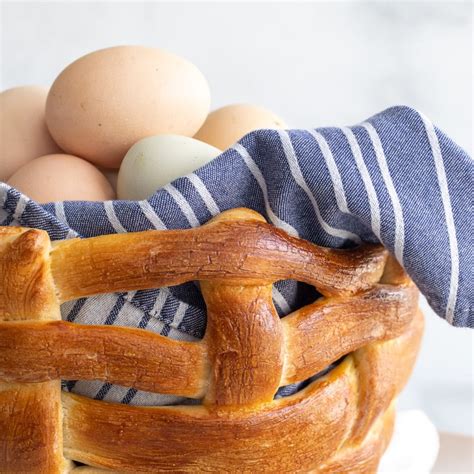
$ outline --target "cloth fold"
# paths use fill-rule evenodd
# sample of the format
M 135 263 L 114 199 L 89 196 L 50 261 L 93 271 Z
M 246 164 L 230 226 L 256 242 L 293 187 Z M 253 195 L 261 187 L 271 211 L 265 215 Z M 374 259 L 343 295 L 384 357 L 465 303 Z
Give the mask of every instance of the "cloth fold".
M 20 225 L 45 229 L 54 240 L 153 229 L 171 229 L 197 227 L 221 211 L 236 207 L 249 207 L 263 214 L 268 221 L 292 234 L 320 245 L 337 248 L 355 246 L 361 241 L 382 242 L 404 267 L 437 314 L 455 326 L 474 327 L 474 256 L 473 217 L 474 163 L 471 157 L 420 113 L 411 108 L 398 106 L 386 110 L 355 126 L 306 130 L 260 130 L 249 134 L 206 166 L 161 188 L 146 201 L 62 202 L 39 205 L 6 184 L 0 184 L 0 225 Z M 190 283 L 167 289 L 141 291 L 93 297 L 63 304 L 63 319 L 90 324 L 114 324 L 146 328 L 173 338 L 191 340 L 202 337 L 205 329 L 205 306 L 197 284 Z M 128 403 L 162 403 L 163 398 L 100 383 L 81 382 L 68 387 L 90 396 Z M 276 308 L 282 316 L 316 298 L 318 292 L 304 284 L 286 280 L 276 284 L 273 294 Z

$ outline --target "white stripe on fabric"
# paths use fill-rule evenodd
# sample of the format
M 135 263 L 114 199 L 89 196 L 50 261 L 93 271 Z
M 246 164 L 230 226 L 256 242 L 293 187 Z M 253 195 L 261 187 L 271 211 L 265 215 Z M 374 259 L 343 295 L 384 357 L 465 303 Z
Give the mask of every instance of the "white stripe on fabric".
M 192 173 L 187 176 L 187 177 L 191 182 L 203 200 L 206 206 L 210 213 L 214 216 L 219 214 L 220 210 L 212 196 L 203 182 L 196 174 Z
M 341 129 L 345 136 L 349 144 L 356 163 L 356 165 L 362 178 L 368 197 L 371 216 L 371 225 L 373 233 L 380 239 L 381 220 L 379 204 L 377 195 L 368 170 L 363 158 L 361 150 L 356 138 L 352 131 L 347 127 L 342 127 Z
M 403 266 L 404 262 L 404 240 L 405 234 L 403 212 L 400 201 L 390 174 L 386 158 L 380 138 L 374 127 L 368 121 L 361 124 L 367 131 L 371 140 L 382 176 L 391 200 L 395 219 L 395 237 L 394 248 L 395 256 L 399 263 Z
M 273 286 L 272 291 L 272 296 L 276 303 L 285 314 L 288 314 L 291 310 L 291 309 L 285 298 L 275 286 Z
M 97 394 L 104 384 L 104 382 L 100 381 L 82 381 L 80 380 L 76 382 L 72 391 L 73 393 L 88 397 L 89 398 L 93 398 Z
M 134 327 L 136 328 L 143 317 L 143 310 L 134 304 L 129 301 L 126 296 L 126 301 L 121 311 L 117 315 L 113 325 L 117 326 Z
M 4 224 L 3 223 L 8 217 L 10 215 L 4 208 L 7 198 L 7 193 L 10 188 L 10 187 L 4 183 L 0 182 L 0 225 Z
M 346 213 L 350 213 L 347 202 L 345 192 L 340 174 L 331 150 L 325 138 L 320 133 L 315 130 L 307 130 L 316 140 L 322 153 L 330 175 L 336 199 L 337 204 L 341 212 Z
M 4 223 L 8 218 L 10 215 L 6 210 L 1 207 L 0 208 L 0 225 L 4 225 Z
M 307 195 L 312 205 L 321 228 L 329 235 L 343 239 L 348 239 L 357 243 L 361 242 L 360 238 L 355 234 L 349 231 L 333 227 L 324 220 L 321 214 L 319 206 L 313 194 L 310 190 L 302 173 L 300 168 L 289 136 L 287 132 L 283 130 L 278 130 L 283 149 L 286 157 L 293 177 L 295 181 L 303 190 Z
M 200 223 L 195 214 L 193 210 L 188 202 L 178 189 L 176 189 L 172 184 L 168 184 L 162 189 L 166 190 L 175 201 L 178 205 L 188 221 L 191 227 L 196 227 L 200 225 Z
M 127 292 L 124 297 L 125 300 L 129 302 L 131 302 L 137 292 L 137 290 L 132 291 L 128 292 Z
M 184 302 L 180 302 L 177 309 L 170 326 L 175 327 L 177 330 L 182 321 L 186 311 L 187 310 L 189 306 L 188 304 Z
M 168 335 L 166 336 L 168 337 L 175 340 L 188 341 L 190 342 L 197 341 L 199 338 L 193 336 L 187 333 L 177 329 L 170 326 Z
M 6 193 L 11 189 L 13 189 L 5 182 L 1 182 L 0 180 L 0 191 L 2 191 L 2 195 L 4 192 L 4 198 L 3 203 L 5 202 L 6 198 Z
M 68 321 L 71 314 L 74 309 L 77 302 L 77 300 L 72 300 L 74 301 L 69 301 L 61 304 L 60 310 L 61 310 L 62 319 Z M 78 314 L 79 314 L 82 309 L 82 307 L 81 307 Z M 74 320 L 76 319 L 75 317 Z
M 2 221 L 7 219 L 10 215 L 14 220 L 8 225 L 19 225 L 18 219 L 20 218 L 27 205 L 29 201 L 28 197 L 21 195 L 17 204 L 15 210 L 12 215 L 9 211 L 5 217 L 6 218 L 2 218 Z M 2 188 L 2 193 L 3 197 L 2 201 L 2 206 L 3 208 L 8 197 L 8 191 L 12 188 L 5 183 L 0 183 L 0 188 Z
M 146 326 L 146 329 L 153 332 L 160 334 L 163 330 L 165 326 L 164 322 L 159 319 L 156 317 L 152 317 L 148 322 Z
M 432 152 L 443 204 L 447 228 L 450 247 L 451 265 L 450 287 L 449 292 L 446 310 L 446 319 L 449 324 L 453 324 L 454 314 L 457 298 L 459 279 L 459 256 L 457 239 L 455 226 L 446 174 L 442 155 L 438 139 L 434 127 L 427 117 L 420 112 L 418 112 L 423 122 Z
M 152 310 L 149 312 L 154 316 L 155 316 L 159 315 L 165 303 L 168 296 L 169 296 L 170 292 L 168 288 L 161 288 L 153 306 Z
M 285 230 L 289 234 L 298 237 L 298 232 L 294 227 L 280 219 L 272 210 L 269 203 L 268 192 L 267 186 L 263 175 L 257 165 L 251 157 L 247 150 L 241 144 L 237 143 L 232 147 L 242 158 L 247 166 L 259 185 L 262 191 L 264 199 L 266 211 L 271 222 L 276 226 Z
M 63 202 L 55 202 L 54 205 L 56 218 L 62 223 L 65 225 L 69 228 L 69 224 L 66 217 Z M 66 239 L 69 239 L 77 237 L 78 235 L 76 232 L 71 229 L 69 229 L 67 234 Z
M 138 391 L 130 403 L 130 405 L 153 406 L 179 405 L 185 404 L 186 398 L 178 396 L 170 395 L 157 394 L 149 392 Z
M 12 188 L 5 183 L 1 182 L 0 183 L 0 198 L 1 196 L 0 204 L 0 208 L 2 208 L 5 204 L 6 203 L 8 190 Z
M 30 199 L 25 196 L 21 195 L 16 206 L 13 216 L 14 219 L 18 221 L 20 220 L 23 213 Z
M 125 233 L 127 232 L 120 222 L 116 214 L 114 209 L 113 202 L 111 201 L 105 201 L 104 204 L 103 202 L 105 211 L 110 223 L 114 229 L 117 233 Z
M 106 294 L 103 294 L 87 298 L 75 318 L 74 321 L 78 323 L 102 325 L 104 324 L 117 302 L 118 298 L 117 294 L 113 293 Z
M 142 211 L 145 216 L 155 228 L 156 229 L 166 229 L 165 225 L 156 213 L 153 208 L 148 201 L 144 200 L 143 201 L 139 201 L 139 205 Z

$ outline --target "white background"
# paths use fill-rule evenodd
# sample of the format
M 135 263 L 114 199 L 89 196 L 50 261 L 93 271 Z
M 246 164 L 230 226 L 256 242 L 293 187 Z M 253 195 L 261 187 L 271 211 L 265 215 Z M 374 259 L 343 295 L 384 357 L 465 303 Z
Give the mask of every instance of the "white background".
M 63 67 L 81 55 L 99 48 L 120 44 L 142 44 L 166 48 L 189 59 L 199 67 L 210 82 L 213 107 L 236 102 L 248 102 L 263 105 L 278 113 L 290 126 L 303 128 L 356 123 L 391 105 L 406 104 L 419 108 L 472 155 L 472 10 L 469 2 L 440 3 L 436 2 L 306 3 L 120 3 L 17 2 L 2 4 L 1 89 L 27 84 L 50 84 Z M 422 350 L 415 372 L 401 399 L 401 406 L 423 408 L 442 430 L 473 434 L 473 334 L 467 330 L 452 328 L 426 308 L 426 332 Z

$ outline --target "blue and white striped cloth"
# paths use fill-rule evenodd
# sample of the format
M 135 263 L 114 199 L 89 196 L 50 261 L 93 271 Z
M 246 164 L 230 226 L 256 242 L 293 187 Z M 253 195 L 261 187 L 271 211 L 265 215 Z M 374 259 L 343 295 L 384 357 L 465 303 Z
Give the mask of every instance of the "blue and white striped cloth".
M 282 131 L 262 130 L 250 134 L 203 168 L 162 188 L 146 201 L 64 202 L 39 205 L 5 184 L 0 184 L 0 225 L 18 225 L 46 229 L 54 240 L 153 229 L 174 229 L 200 226 L 221 211 L 240 206 L 252 208 L 265 216 L 268 221 L 294 235 L 324 246 L 347 247 L 363 241 L 382 242 L 404 267 L 437 313 L 455 326 L 474 327 L 474 261 L 473 220 L 474 161 L 423 115 L 409 107 L 393 107 L 353 127 Z M 176 339 L 191 340 L 202 337 L 205 326 L 205 306 L 197 285 L 191 283 L 167 289 L 140 291 L 99 296 L 67 303 L 61 307 L 64 320 L 88 324 L 112 324 L 145 328 Z M 100 399 L 137 404 L 163 404 L 184 402 L 181 398 L 147 393 L 99 382 L 66 382 L 65 389 Z M 283 315 L 313 300 L 317 295 L 313 288 L 291 281 L 275 284 L 274 300 L 279 313 Z M 296 387 L 289 387 L 282 395 L 292 392 Z

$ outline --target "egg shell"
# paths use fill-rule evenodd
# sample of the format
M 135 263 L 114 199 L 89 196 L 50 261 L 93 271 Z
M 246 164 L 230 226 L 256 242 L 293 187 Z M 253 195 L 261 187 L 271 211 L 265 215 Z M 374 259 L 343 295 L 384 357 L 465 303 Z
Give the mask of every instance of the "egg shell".
M 119 199 L 132 200 L 139 200 L 147 198 L 166 184 L 181 176 L 189 174 L 207 163 L 220 154 L 221 150 L 200 141 L 188 137 L 173 135 L 160 135 L 143 139 L 133 145 L 126 155 L 119 170 L 117 186 L 117 194 Z
M 0 94 L 0 181 L 5 181 L 17 170 L 29 161 L 41 155 L 60 152 L 58 145 L 54 142 L 47 128 L 45 120 L 45 106 L 48 89 L 40 86 L 24 86 L 6 90 Z
M 111 185 L 115 192 L 117 188 L 118 173 L 119 169 L 114 169 L 100 168 L 101 167 L 97 168 L 102 172 L 107 179 Z
M 258 106 L 247 104 L 235 104 L 222 107 L 211 112 L 203 125 L 193 138 L 195 138 L 210 144 L 222 150 L 229 148 L 245 135 L 250 132 L 259 129 L 282 129 L 287 127 L 284 121 L 272 112 Z
M 104 175 L 93 165 L 87 161 L 74 156 L 63 154 L 52 154 L 43 156 L 31 161 L 18 170 L 8 181 L 8 183 L 32 199 L 40 203 L 68 200 L 102 201 L 116 198 L 115 194 L 110 184 Z
M 192 137 L 203 123 L 209 111 L 210 95 L 208 84 L 201 72 L 190 62 L 163 50 L 140 46 L 118 46 L 97 51 L 82 57 L 65 68 L 52 85 L 46 105 L 46 119 L 49 130 L 57 143 L 67 152 L 84 158 L 95 164 L 108 168 L 118 168 L 127 150 L 140 139 L 149 136 L 172 133 Z

